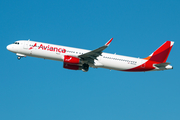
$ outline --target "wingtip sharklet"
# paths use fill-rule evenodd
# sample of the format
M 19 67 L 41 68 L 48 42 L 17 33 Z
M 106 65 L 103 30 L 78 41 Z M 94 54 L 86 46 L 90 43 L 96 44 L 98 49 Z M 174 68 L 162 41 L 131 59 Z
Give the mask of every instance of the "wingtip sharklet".
M 105 46 L 109 46 L 111 42 L 113 39 L 112 37 L 105 45 Z

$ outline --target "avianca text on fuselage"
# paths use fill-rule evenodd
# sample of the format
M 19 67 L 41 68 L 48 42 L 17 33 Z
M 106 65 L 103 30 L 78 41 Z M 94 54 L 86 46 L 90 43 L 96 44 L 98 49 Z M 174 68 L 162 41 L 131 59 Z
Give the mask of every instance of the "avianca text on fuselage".
M 105 49 L 109 46 L 113 38 L 111 38 L 105 45 L 98 48 L 94 50 L 88 50 L 70 47 L 63 46 L 44 43 L 27 40 L 21 40 L 17 41 L 14 43 L 7 46 L 8 50 L 14 53 L 18 56 L 18 59 L 21 59 L 23 57 L 28 56 L 41 58 L 55 60 L 64 62 L 63 63 L 63 67 L 67 69 L 74 70 L 81 70 L 85 72 L 89 71 L 89 67 L 98 68 L 103 68 L 122 71 L 138 72 L 149 71 L 156 71 L 172 69 L 173 67 L 167 62 L 166 61 L 173 45 L 175 43 L 172 41 L 167 41 L 156 50 L 150 55 L 147 57 L 142 59 L 138 58 L 131 57 L 113 54 L 105 53 L 102 51 Z
M 66 49 L 55 47 L 48 45 L 47 46 L 42 44 L 39 44 L 41 45 L 37 48 L 40 49 L 50 51 L 52 51 L 62 53 L 66 53 Z M 34 49 L 32 48 L 37 47 L 37 43 L 36 43 L 31 47 L 30 46 L 29 50 Z

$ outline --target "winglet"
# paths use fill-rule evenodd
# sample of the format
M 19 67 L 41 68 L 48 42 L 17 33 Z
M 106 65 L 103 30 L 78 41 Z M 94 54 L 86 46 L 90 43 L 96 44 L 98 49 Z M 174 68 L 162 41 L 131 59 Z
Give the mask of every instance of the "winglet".
M 105 45 L 105 46 L 109 46 L 109 45 L 113 39 L 112 37 Z

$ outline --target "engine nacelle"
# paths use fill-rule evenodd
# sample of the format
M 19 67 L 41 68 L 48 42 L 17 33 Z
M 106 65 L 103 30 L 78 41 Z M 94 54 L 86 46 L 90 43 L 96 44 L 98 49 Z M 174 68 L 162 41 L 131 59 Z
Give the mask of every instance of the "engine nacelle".
M 89 69 L 89 65 L 84 63 L 82 66 L 82 63 L 79 58 L 67 55 L 64 56 L 64 61 L 63 68 L 73 70 L 82 70 L 83 72 L 87 72 Z
M 64 62 L 66 63 L 75 64 L 79 64 L 80 63 L 80 59 L 79 58 L 67 55 L 65 55 L 64 58 Z
M 77 65 L 73 64 L 66 63 L 64 62 L 63 68 L 73 70 L 82 70 L 82 67 Z

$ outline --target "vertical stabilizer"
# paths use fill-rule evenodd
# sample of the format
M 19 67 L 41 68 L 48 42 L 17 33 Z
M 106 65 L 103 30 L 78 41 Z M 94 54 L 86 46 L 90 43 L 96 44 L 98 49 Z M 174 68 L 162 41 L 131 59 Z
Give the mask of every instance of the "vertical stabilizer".
M 149 56 L 146 58 L 144 58 L 144 59 L 157 62 L 161 63 L 165 63 L 168 57 L 172 47 L 174 43 L 173 41 L 167 41 L 154 52 Z

